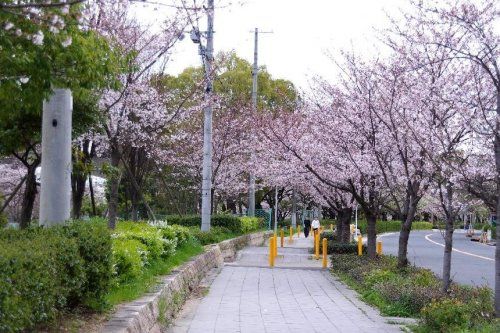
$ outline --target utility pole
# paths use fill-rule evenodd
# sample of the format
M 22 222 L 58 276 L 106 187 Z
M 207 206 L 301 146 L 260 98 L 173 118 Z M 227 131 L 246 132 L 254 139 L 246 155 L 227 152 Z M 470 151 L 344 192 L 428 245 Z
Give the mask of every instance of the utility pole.
M 254 37 L 254 60 L 252 74 L 253 81 L 252 88 L 252 111 L 255 115 L 257 106 L 257 91 L 258 69 L 258 28 L 255 28 Z M 252 217 L 255 216 L 255 175 L 253 171 L 253 166 L 251 166 L 249 178 L 249 187 L 248 196 L 249 194 L 248 203 L 248 208 L 247 215 Z M 251 139 L 251 162 L 253 162 L 254 156 L 253 145 L 254 147 L 254 137 L 252 132 Z
M 53 93 L 48 100 L 43 102 L 42 129 L 42 151 L 41 174 L 40 214 L 39 218 L 41 226 L 52 226 L 65 223 L 70 217 L 71 183 L 71 172 L 72 168 L 71 159 L 71 140 L 73 100 L 71 90 L 67 89 L 54 89 Z
M 213 82 L 213 75 L 212 71 L 213 65 L 213 32 L 214 10 L 214 0 L 208 0 L 207 13 L 207 45 L 204 49 L 200 41 L 200 49 L 204 63 L 206 84 L 205 88 L 204 99 L 206 105 L 204 109 L 204 138 L 203 142 L 202 193 L 202 216 L 201 231 L 210 231 L 211 215 L 211 209 L 212 155 L 212 104 Z
M 258 79 L 258 37 L 259 33 L 271 33 L 273 31 L 259 32 L 258 28 L 255 28 L 254 35 L 254 60 L 252 72 L 252 80 L 253 78 L 252 87 L 252 112 L 255 114 L 257 110 L 257 101 Z M 253 165 L 250 170 L 249 178 L 248 201 L 248 206 L 247 215 L 252 217 L 255 216 L 255 175 L 253 171 Z M 252 132 L 251 138 L 252 138 L 250 159 L 253 163 L 254 155 L 254 136 Z

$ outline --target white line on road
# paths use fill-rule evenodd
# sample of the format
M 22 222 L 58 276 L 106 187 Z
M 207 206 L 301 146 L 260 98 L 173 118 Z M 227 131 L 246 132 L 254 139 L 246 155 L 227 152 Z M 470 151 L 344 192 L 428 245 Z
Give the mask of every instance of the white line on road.
M 393 235 L 397 233 L 395 232 L 387 232 L 389 233 L 385 233 L 377 235 L 377 238 L 380 238 Z
M 452 248 L 452 250 L 463 254 L 468 255 L 486 260 L 493 261 L 495 260 L 491 258 L 478 255 L 463 251 L 459 250 L 455 248 Z M 434 244 L 444 247 L 445 245 L 430 239 L 429 236 L 433 235 L 434 234 L 429 234 L 425 236 L 425 239 Z

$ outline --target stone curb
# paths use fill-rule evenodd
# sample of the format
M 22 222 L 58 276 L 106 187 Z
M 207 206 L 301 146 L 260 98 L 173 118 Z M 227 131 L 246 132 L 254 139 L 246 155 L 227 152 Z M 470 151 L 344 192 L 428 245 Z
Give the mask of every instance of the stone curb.
M 121 305 L 98 332 L 105 333 L 161 333 L 161 327 L 166 325 L 175 315 L 179 311 L 190 294 L 211 269 L 222 266 L 225 261 L 232 261 L 236 257 L 237 251 L 248 245 L 260 246 L 273 233 L 269 232 L 259 232 L 245 235 L 205 247 L 205 252 L 195 257 L 173 271 L 168 275 L 164 276 L 153 292 L 147 294 L 132 302 Z

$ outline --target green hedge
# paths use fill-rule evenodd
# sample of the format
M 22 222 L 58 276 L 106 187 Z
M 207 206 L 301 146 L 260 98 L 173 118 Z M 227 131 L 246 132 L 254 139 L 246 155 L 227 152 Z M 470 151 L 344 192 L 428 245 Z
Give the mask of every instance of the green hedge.
M 187 227 L 175 225 L 150 225 L 144 222 L 138 222 L 124 221 L 118 223 L 116 229 L 113 234 L 114 275 L 118 284 L 126 283 L 137 279 L 142 273 L 142 269 L 161 259 L 163 260 L 173 255 L 178 247 L 188 242 L 193 237 Z
M 133 280 L 140 276 L 143 268 L 148 262 L 148 251 L 146 245 L 135 239 L 115 239 L 113 243 L 114 271 L 117 281 L 119 284 L 128 282 Z
M 239 235 L 234 233 L 227 228 L 214 226 L 209 229 L 211 230 L 207 232 L 201 231 L 199 227 L 190 227 L 190 232 L 193 236 L 195 238 L 203 245 L 207 245 L 217 243 L 227 239 L 233 238 Z
M 66 227 L 56 227 L 48 229 L 39 228 L 20 231 L 6 230 L 0 232 L 0 332 L 14 332 L 32 328 L 38 323 L 51 321 L 59 310 L 80 305 L 92 306 L 102 303 L 103 297 L 108 291 L 111 284 L 112 271 L 111 238 L 105 224 L 98 222 L 73 223 Z
M 230 215 L 211 215 L 211 226 L 227 228 L 233 232 L 243 232 L 243 224 L 240 218 L 236 216 Z M 166 221 L 170 224 L 181 225 L 181 226 L 192 227 L 196 226 L 199 227 L 201 226 L 201 216 L 197 215 L 189 215 L 185 216 L 168 216 Z
M 111 232 L 107 227 L 106 221 L 99 219 L 88 222 L 73 222 L 65 226 L 46 228 L 31 228 L 26 230 L 0 229 L 0 332 L 15 332 L 34 329 L 36 325 L 50 322 L 58 312 L 81 306 L 96 310 L 102 310 L 107 307 L 107 299 L 111 288 L 126 287 L 142 277 L 146 268 L 164 261 L 175 253 L 177 247 L 187 243 L 193 239 L 189 229 L 183 226 L 157 225 L 153 226 L 143 222 L 119 222 L 115 230 Z M 232 232 L 224 228 L 225 237 Z
M 387 221 L 383 221 L 379 220 L 376 224 L 376 230 L 377 234 L 387 232 L 397 232 L 401 230 L 401 221 L 397 220 Z M 414 221 L 412 224 L 412 230 L 428 230 L 432 229 L 432 223 L 428 222 L 418 221 Z M 367 220 L 358 220 L 358 227 L 362 234 L 366 234 L 367 230 Z
M 320 243 L 325 237 L 328 241 L 328 253 L 331 254 L 338 253 L 336 254 L 357 253 L 357 243 L 353 242 L 354 243 L 340 243 L 334 231 L 327 230 L 320 233 Z M 363 244 L 363 253 L 366 253 L 367 248 L 365 244 Z
M 242 225 L 241 230 L 244 234 L 249 232 L 256 231 L 264 227 L 264 220 L 263 218 L 253 217 L 242 217 L 238 218 L 240 219 Z

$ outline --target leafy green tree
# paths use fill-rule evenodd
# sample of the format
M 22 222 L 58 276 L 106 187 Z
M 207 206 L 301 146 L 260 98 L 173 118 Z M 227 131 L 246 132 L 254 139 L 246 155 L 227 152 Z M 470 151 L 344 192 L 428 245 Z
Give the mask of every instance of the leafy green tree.
M 247 61 L 237 56 L 235 51 L 219 53 L 216 57 L 214 66 L 217 75 L 214 84 L 214 90 L 218 96 L 224 96 L 226 101 L 233 105 L 249 105 L 251 101 L 252 79 L 252 65 Z M 169 95 L 170 99 L 170 107 L 195 105 L 202 97 L 202 91 L 204 72 L 203 67 L 188 67 L 177 76 L 165 75 L 156 78 L 160 91 Z M 295 109 L 299 99 L 298 93 L 292 82 L 284 79 L 274 79 L 264 66 L 260 66 L 258 76 L 258 110 L 274 111 L 280 110 L 285 111 Z
M 213 181 L 217 181 L 216 173 L 226 172 L 228 163 L 234 163 L 234 156 L 242 154 L 242 146 L 237 144 L 239 138 L 245 139 L 247 125 L 240 126 L 239 120 L 236 125 L 233 120 L 238 117 L 247 117 L 248 113 L 240 111 L 249 110 L 251 103 L 252 77 L 252 65 L 247 61 L 239 57 L 234 52 L 218 53 L 215 60 L 216 77 L 214 83 L 214 90 L 219 102 L 213 116 L 214 130 Z M 197 146 L 201 147 L 200 137 L 203 115 L 201 111 L 169 129 L 166 135 L 174 134 L 183 132 L 182 136 L 188 135 L 186 141 L 172 159 L 164 170 L 173 170 L 169 176 L 161 175 L 170 184 L 188 183 L 192 185 L 188 188 L 179 188 L 171 184 L 167 190 L 164 186 L 157 186 L 166 192 L 161 195 L 166 198 L 169 203 L 164 205 L 166 210 L 183 211 L 183 202 L 179 202 L 176 198 L 198 196 L 195 191 L 198 187 L 200 176 L 197 172 L 199 165 L 198 161 L 192 156 L 197 156 Z M 161 92 L 169 96 L 168 108 L 185 107 L 192 107 L 200 104 L 203 99 L 203 83 L 204 73 L 202 67 L 189 67 L 177 76 L 167 75 L 156 77 L 155 81 Z M 300 101 L 297 90 L 290 81 L 272 78 L 263 65 L 259 70 L 258 81 L 258 112 L 292 112 Z M 242 200 L 246 202 L 245 195 L 228 194 L 223 191 L 219 191 L 212 202 L 218 202 L 228 209 L 235 211 L 237 206 L 241 206 Z M 174 142 L 171 146 L 164 148 L 168 150 L 177 150 L 178 142 Z M 169 195 L 168 191 L 174 192 L 175 196 Z M 263 192 L 256 195 L 264 196 Z M 195 207 L 198 202 L 194 199 Z M 243 133 L 234 133 L 236 130 Z M 187 193 L 182 194 L 178 191 Z
M 90 31 L 82 31 L 78 28 L 76 20 L 66 22 L 65 34 L 56 34 L 41 30 L 44 36 L 44 43 L 35 43 L 24 36 L 13 34 L 8 30 L 0 28 L 0 155 L 13 155 L 19 159 L 26 168 L 27 176 L 23 197 L 21 220 L 21 228 L 29 225 L 37 190 L 35 172 L 41 161 L 40 151 L 42 103 L 50 94 L 53 87 L 71 88 L 74 98 L 73 131 L 76 137 L 97 120 L 95 89 L 106 86 L 113 86 L 118 84 L 114 77 L 120 70 L 121 65 L 119 50 L 112 50 L 108 45 L 107 40 Z M 0 17 L 6 21 L 11 22 L 17 27 L 25 24 L 15 15 L 1 12 Z

